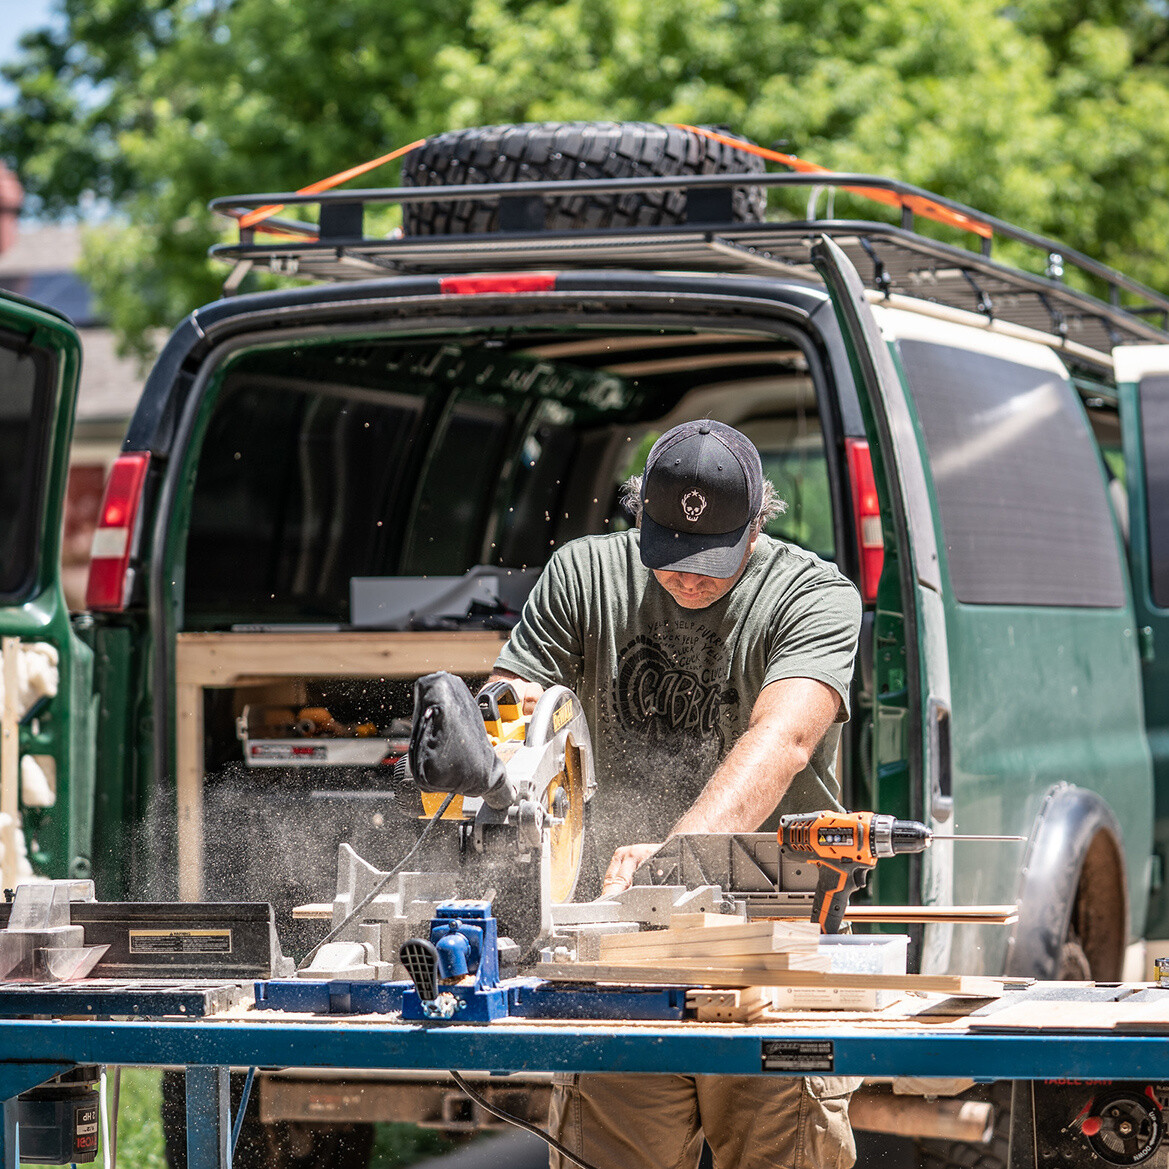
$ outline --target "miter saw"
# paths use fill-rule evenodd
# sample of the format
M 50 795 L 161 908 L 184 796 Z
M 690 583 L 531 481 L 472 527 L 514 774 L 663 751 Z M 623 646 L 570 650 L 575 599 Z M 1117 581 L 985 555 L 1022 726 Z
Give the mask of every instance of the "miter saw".
M 463 680 L 441 671 L 416 682 L 414 718 L 409 752 L 399 763 L 399 777 L 409 774 L 422 792 L 424 813 L 433 816 L 446 793 L 455 796 L 443 817 L 460 822 L 463 866 L 472 883 L 492 882 L 496 920 L 522 950 L 551 933 L 551 904 L 571 901 L 582 866 L 585 808 L 596 788 L 591 738 L 579 698 L 567 687 L 555 686 L 543 692 L 530 717 L 524 717 L 518 692 L 508 680 L 489 684 L 473 699 Z
M 417 680 L 410 748 L 395 767 L 395 786 L 404 803 L 420 797 L 419 820 L 433 819 L 446 799 L 450 800 L 408 871 L 384 873 L 365 862 L 346 845 L 341 845 L 333 915 L 335 940 L 320 948 L 302 974 L 307 977 L 337 976 L 391 978 L 401 943 L 432 917 L 438 904 L 453 899 L 490 902 L 499 925 L 501 957 L 516 962 L 532 954 L 553 931 L 552 905 L 572 901 L 584 856 L 586 807 L 596 791 L 592 742 L 579 698 L 565 686 L 545 690 L 530 716 L 524 716 L 517 689 L 509 682 L 491 683 L 474 697 L 462 679 L 440 671 Z

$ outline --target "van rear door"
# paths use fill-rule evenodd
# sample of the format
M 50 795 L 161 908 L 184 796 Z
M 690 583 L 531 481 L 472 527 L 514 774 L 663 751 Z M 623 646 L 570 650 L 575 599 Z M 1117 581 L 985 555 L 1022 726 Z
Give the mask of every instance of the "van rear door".
M 1152 885 L 1146 934 L 1149 939 L 1169 939 L 1169 794 L 1169 346 L 1119 346 L 1113 353 L 1119 396 L 1124 460 L 1132 585 L 1140 638 L 1144 688 L 1145 716 L 1155 775 L 1155 810 Z
M 1018 919 L 1009 948 L 1007 930 L 987 926 L 955 928 L 948 958 L 960 969 L 1059 977 L 1069 945 L 1088 961 L 1096 978 L 1118 978 L 1124 942 L 1141 931 L 1145 916 L 1153 779 L 1144 730 L 1135 616 L 1102 460 L 1068 370 L 1048 345 L 884 302 L 871 307 L 838 262 L 834 275 L 821 246 L 821 263 L 852 341 L 868 393 L 877 440 L 886 451 L 886 487 L 901 557 L 909 743 L 923 758 L 918 803 L 936 814 L 938 798 L 953 795 L 953 815 L 941 832 L 1027 834 L 1031 843 L 934 844 L 922 871 L 924 901 L 940 900 L 934 890 L 949 892 L 955 904 L 1019 904 Z M 877 693 L 894 694 L 895 671 L 882 680 L 881 623 L 886 581 L 878 600 Z M 876 733 L 879 771 L 884 712 L 879 709 Z
M 885 551 L 884 565 L 877 593 L 874 629 L 874 746 L 875 806 L 882 812 L 923 820 L 943 832 L 952 831 L 949 744 L 950 686 L 947 634 L 942 604 L 939 562 L 930 495 L 916 440 L 912 412 L 856 270 L 838 245 L 824 236 L 813 246 L 813 259 L 826 283 L 849 348 L 854 376 L 864 391 L 860 394 L 881 503 Z M 881 901 L 952 905 L 954 898 L 950 858 L 933 850 L 900 865 L 884 862 L 884 870 L 871 878 Z M 926 928 L 921 953 L 922 970 L 940 970 L 949 967 L 952 930 L 947 925 Z
M 88 877 L 91 869 L 93 747 L 91 699 L 93 654 L 73 630 L 61 587 L 60 564 L 62 518 L 73 416 L 81 359 L 79 338 L 70 321 L 47 308 L 0 293 L 0 690 L 0 871 L 5 889 L 32 871 L 53 877 Z

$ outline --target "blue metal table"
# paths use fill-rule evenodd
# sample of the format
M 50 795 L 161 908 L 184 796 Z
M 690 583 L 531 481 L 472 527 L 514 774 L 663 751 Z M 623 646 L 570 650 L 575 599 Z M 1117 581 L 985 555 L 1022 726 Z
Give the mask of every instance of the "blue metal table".
M 1102 1079 L 1169 1079 L 1169 1035 L 1056 1032 L 1002 1034 L 969 1032 L 953 1022 L 924 1023 L 919 1019 L 818 1020 L 813 1011 L 793 1020 L 760 1025 L 632 1022 L 623 1024 L 508 1020 L 482 1025 L 387 1022 L 366 1017 L 311 1020 L 279 1013 L 256 1011 L 194 1020 L 118 1021 L 33 1019 L 0 1021 L 0 1097 L 6 1101 L 2 1169 L 16 1166 L 15 1097 L 77 1064 L 183 1066 L 188 1069 L 188 1147 L 191 1169 L 207 1169 L 227 1163 L 228 1071 L 231 1067 L 467 1070 L 496 1072 L 601 1071 L 752 1074 L 836 1073 L 869 1076 L 962 1076 L 981 1080 Z

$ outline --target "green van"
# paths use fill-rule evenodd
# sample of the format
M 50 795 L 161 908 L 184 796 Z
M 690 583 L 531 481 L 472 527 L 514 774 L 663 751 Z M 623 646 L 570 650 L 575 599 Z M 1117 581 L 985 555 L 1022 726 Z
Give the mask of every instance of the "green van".
M 910 956 L 920 970 L 1105 979 L 1144 975 L 1146 947 L 1169 934 L 1164 877 L 1169 825 L 1169 299 L 1054 243 L 888 178 L 762 172 L 754 156 L 694 129 L 633 124 L 553 124 L 460 131 L 428 141 L 396 190 L 280 198 L 320 208 L 317 221 L 268 219 L 217 251 L 236 266 L 229 288 L 254 266 L 303 279 L 282 291 L 228 296 L 181 321 L 156 362 L 110 477 L 95 539 L 86 613 L 67 614 L 58 578 L 62 499 L 80 346 L 68 321 L 13 297 L 0 304 L 0 616 L 4 670 L 0 829 L 3 875 L 93 876 L 102 896 L 271 900 L 286 950 L 303 952 L 315 935 L 291 908 L 330 898 L 338 842 L 375 861 L 395 858 L 417 827 L 396 808 L 383 765 L 400 747 L 415 677 L 437 668 L 484 679 L 534 574 L 561 541 L 627 523 L 616 490 L 658 433 L 688 417 L 718 417 L 750 435 L 788 508 L 770 531 L 834 560 L 859 586 L 866 606 L 853 708 L 839 763 L 848 805 L 924 820 L 941 833 L 1020 833 L 1025 843 L 941 846 L 877 869 L 868 893 L 882 903 L 1018 905 L 1016 924 L 917 926 Z M 764 204 L 807 186 L 883 190 L 900 206 L 900 220 L 762 216 Z M 367 210 L 398 201 L 405 229 L 383 238 L 362 233 Z M 270 195 L 220 201 L 232 215 L 274 202 Z M 1032 270 L 997 260 L 991 247 L 1038 260 Z

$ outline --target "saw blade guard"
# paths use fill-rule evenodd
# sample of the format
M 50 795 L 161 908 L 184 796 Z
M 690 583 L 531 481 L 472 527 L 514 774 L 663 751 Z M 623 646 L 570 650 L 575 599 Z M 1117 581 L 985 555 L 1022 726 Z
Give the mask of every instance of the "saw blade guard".
M 546 854 L 547 894 L 553 905 L 572 900 L 580 874 L 584 852 L 586 808 L 596 789 L 594 760 L 591 737 L 580 699 L 569 687 L 557 686 L 547 689 L 537 703 L 527 727 L 523 745 L 508 758 L 508 774 L 522 791 L 526 784 L 530 799 L 540 810 L 548 826 L 542 842 Z

